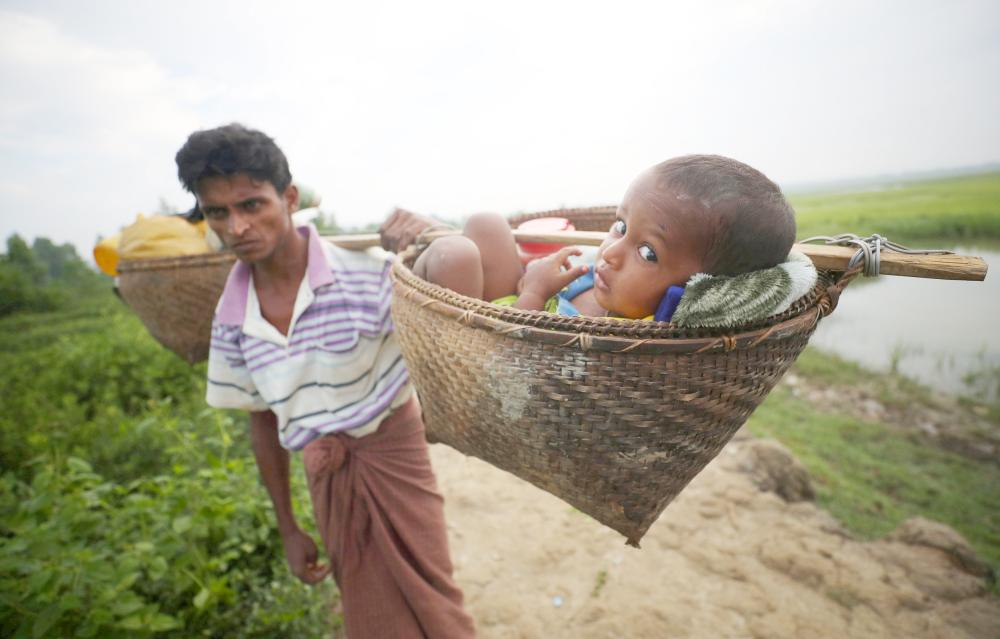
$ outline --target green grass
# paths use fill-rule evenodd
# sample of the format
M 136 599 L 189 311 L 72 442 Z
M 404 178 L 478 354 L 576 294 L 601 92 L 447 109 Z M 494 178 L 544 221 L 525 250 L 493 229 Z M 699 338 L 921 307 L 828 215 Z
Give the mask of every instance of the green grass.
M 925 247 L 944 241 L 952 243 L 985 241 L 995 244 L 1000 238 L 1000 172 L 944 179 L 902 183 L 875 190 L 802 194 L 790 194 L 789 198 L 796 211 L 798 230 L 797 235 L 800 239 L 816 235 L 833 235 L 848 232 L 864 236 L 879 233 L 893 240 Z
M 892 531 L 905 519 L 918 515 L 947 524 L 963 534 L 981 556 L 1000 572 L 1000 467 L 996 463 L 975 461 L 929 444 L 917 434 L 889 424 L 864 420 L 812 405 L 779 386 L 749 419 L 749 428 L 756 436 L 772 438 L 782 442 L 801 460 L 814 480 L 818 504 L 837 518 L 848 529 L 863 539 L 875 539 Z M 798 374 L 822 385 L 866 385 L 888 402 L 928 402 L 926 390 L 914 383 L 896 378 L 890 380 L 811 349 L 804 354 L 796 368 Z
M 933 406 L 933 398 L 921 384 L 900 374 L 875 372 L 867 369 L 855 363 L 815 348 L 810 347 L 805 349 L 796 362 L 794 370 L 816 383 L 828 386 L 857 386 L 862 387 L 877 400 L 889 406 Z
M 833 385 L 848 385 L 862 381 L 868 383 L 880 379 L 879 375 L 871 372 L 857 364 L 828 354 L 814 348 L 806 348 L 795 362 L 795 370 L 800 373 L 812 379 Z
M 133 323 L 138 328 L 142 327 L 139 321 L 109 289 L 105 291 L 95 291 L 86 299 L 78 302 L 68 309 L 51 312 L 34 312 L 18 313 L 0 318 L 0 352 L 10 354 L 31 351 L 48 345 L 65 336 L 79 337 L 83 335 L 103 332 L 117 318 L 122 321 Z

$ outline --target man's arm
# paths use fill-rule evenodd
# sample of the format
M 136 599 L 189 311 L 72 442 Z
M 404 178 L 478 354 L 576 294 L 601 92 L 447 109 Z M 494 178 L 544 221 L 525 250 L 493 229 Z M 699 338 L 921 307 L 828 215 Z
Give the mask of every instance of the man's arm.
M 272 411 L 250 412 L 251 442 L 260 474 L 274 506 L 279 530 L 290 569 L 299 579 L 308 584 L 318 583 L 330 573 L 329 567 L 318 563 L 318 549 L 313 539 L 298 527 L 293 512 L 289 479 L 289 454 L 279 443 L 276 415 Z

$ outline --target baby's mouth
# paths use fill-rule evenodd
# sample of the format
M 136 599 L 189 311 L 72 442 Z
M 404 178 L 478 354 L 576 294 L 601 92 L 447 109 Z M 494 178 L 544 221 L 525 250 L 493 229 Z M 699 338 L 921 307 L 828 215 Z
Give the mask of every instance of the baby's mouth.
M 597 289 L 605 292 L 611 290 L 608 284 L 597 268 L 594 268 L 594 284 Z

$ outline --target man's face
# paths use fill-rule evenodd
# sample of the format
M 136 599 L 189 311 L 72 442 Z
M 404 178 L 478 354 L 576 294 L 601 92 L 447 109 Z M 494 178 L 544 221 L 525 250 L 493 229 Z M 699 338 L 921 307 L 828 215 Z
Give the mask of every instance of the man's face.
M 198 203 L 210 227 L 241 261 L 252 263 L 266 261 L 273 257 L 276 251 L 281 249 L 291 234 L 295 232 L 290 215 L 297 202 L 297 188 L 292 184 L 280 195 L 269 181 L 258 181 L 246 174 L 236 174 L 231 176 L 215 176 L 205 178 L 198 182 L 197 193 Z

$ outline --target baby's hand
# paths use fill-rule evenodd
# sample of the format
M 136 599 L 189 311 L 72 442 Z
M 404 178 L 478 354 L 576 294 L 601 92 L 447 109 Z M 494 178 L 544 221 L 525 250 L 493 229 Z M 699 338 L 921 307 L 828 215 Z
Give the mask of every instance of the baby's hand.
M 570 246 L 562 248 L 557 252 L 529 263 L 519 285 L 520 293 L 516 307 L 521 308 L 539 310 L 543 308 L 546 301 L 571 282 L 586 273 L 589 269 L 587 265 L 572 266 L 569 260 L 570 255 L 582 255 L 582 250 L 577 247 Z

